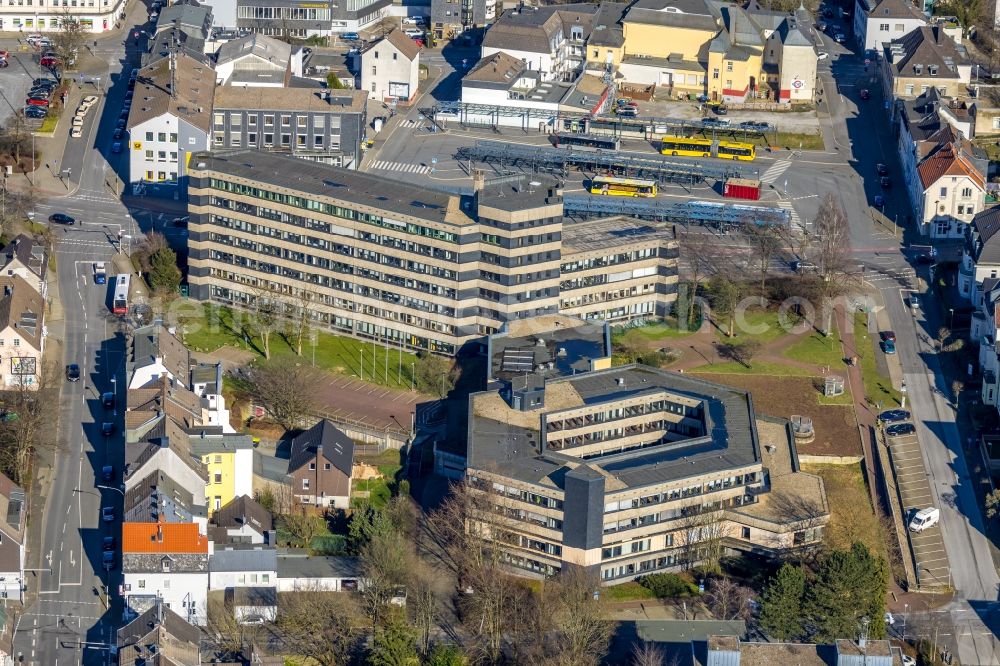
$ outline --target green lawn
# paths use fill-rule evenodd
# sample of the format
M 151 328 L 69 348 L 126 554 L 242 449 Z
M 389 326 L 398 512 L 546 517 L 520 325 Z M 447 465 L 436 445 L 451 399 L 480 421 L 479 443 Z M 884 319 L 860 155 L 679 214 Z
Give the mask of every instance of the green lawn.
M 44 118 L 42 123 L 37 131 L 40 133 L 51 133 L 55 131 L 59 118 L 58 114 L 51 113 Z
M 817 332 L 813 332 L 791 345 L 784 351 L 783 356 L 792 360 L 807 363 L 812 363 L 818 366 L 828 366 L 833 370 L 844 368 L 843 354 L 840 337 L 835 333 L 827 337 Z
M 866 396 L 876 403 L 882 403 L 882 409 L 894 408 L 901 404 L 901 393 L 893 387 L 890 379 L 879 372 L 875 357 L 875 352 L 874 342 L 869 335 L 864 315 L 854 317 L 854 329 L 857 352 L 860 358 L 863 380 Z
M 634 581 L 601 588 L 601 594 L 602 598 L 610 602 L 620 602 L 638 600 L 653 599 L 655 597 L 652 591 Z
M 812 376 L 809 370 L 768 361 L 751 361 L 751 367 L 748 368 L 734 361 L 701 366 L 686 371 L 691 373 L 761 375 L 786 376 Z
M 771 145 L 772 147 L 790 150 L 824 150 L 825 147 L 821 133 L 792 133 L 779 131 L 775 140 L 768 136 L 767 141 L 759 140 L 758 143 L 764 145 Z
M 319 331 L 312 345 L 307 333 L 304 340 L 302 357 L 305 362 L 314 362 L 316 366 L 339 373 L 359 377 L 369 382 L 408 390 L 412 385 L 412 369 L 417 357 L 406 351 Z M 232 309 L 204 303 L 202 316 L 181 318 L 184 342 L 193 350 L 209 352 L 226 345 L 248 350 L 263 358 L 262 343 L 250 316 Z M 294 355 L 294 338 L 286 339 L 280 332 L 270 334 L 271 357 Z
M 615 331 L 614 335 L 615 339 L 629 332 L 634 332 L 649 340 L 657 340 L 667 338 L 683 338 L 697 332 L 698 328 L 690 328 L 686 330 L 679 329 L 676 321 L 672 320 L 665 321 L 640 327 L 634 327 L 622 330 L 620 329 Z
M 734 336 L 730 338 L 717 329 L 716 333 L 720 340 L 726 343 L 733 343 L 754 340 L 764 345 L 769 343 L 787 334 L 788 328 L 796 326 L 801 320 L 794 314 L 789 312 L 780 317 L 777 310 L 767 310 L 754 306 L 744 311 L 742 319 L 736 319 L 734 326 Z M 715 322 L 723 329 L 727 328 L 729 324 L 728 320 Z
M 357 456 L 356 461 L 376 466 L 383 478 L 366 480 L 358 479 L 353 482 L 352 491 L 366 491 L 370 493 L 367 499 L 373 506 L 380 507 L 388 503 L 392 496 L 392 488 L 396 483 L 396 476 L 402 468 L 400 461 L 400 451 L 393 449 L 389 449 L 376 456 Z

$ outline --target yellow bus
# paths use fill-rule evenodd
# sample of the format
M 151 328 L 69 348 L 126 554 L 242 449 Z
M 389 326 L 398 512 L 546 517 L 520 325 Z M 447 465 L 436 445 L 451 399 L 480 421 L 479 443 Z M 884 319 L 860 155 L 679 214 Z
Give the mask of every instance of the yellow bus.
M 740 142 L 719 141 L 716 149 L 715 156 L 724 159 L 730 159 L 746 161 L 751 161 L 755 159 L 755 146 L 752 144 Z
M 703 138 L 663 137 L 660 152 L 665 155 L 703 157 L 711 157 L 713 140 Z
M 748 143 L 725 141 L 715 141 L 705 138 L 664 137 L 661 143 L 660 150 L 661 154 L 676 156 L 709 157 L 747 161 L 755 160 L 755 145 Z
M 590 182 L 590 193 L 596 195 L 644 197 L 655 197 L 657 193 L 657 186 L 655 181 L 649 180 L 633 179 L 604 176 L 595 176 Z

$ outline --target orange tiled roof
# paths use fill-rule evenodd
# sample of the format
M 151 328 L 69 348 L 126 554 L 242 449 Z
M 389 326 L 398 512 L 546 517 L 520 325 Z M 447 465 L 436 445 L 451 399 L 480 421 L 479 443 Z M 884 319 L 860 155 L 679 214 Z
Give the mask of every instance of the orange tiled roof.
M 208 554 L 208 539 L 199 533 L 198 525 L 193 523 L 124 523 L 122 527 L 122 553 L 175 553 Z
M 942 176 L 966 176 L 973 180 L 980 189 L 985 189 L 985 184 L 981 175 L 966 159 L 961 153 L 956 153 L 953 144 L 948 144 L 922 161 L 918 166 L 918 172 L 925 190 L 934 185 Z

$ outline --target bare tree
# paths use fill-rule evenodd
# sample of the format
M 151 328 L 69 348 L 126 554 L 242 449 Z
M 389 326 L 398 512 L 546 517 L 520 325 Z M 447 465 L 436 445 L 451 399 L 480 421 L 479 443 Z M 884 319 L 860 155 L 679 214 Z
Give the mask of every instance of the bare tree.
M 44 367 L 37 367 L 34 358 L 5 354 L 0 362 L 22 366 L 20 381 L 3 393 L 4 417 L 0 425 L 0 464 L 7 475 L 16 483 L 25 488 L 30 487 L 34 465 L 38 453 L 43 450 L 54 450 L 57 445 L 55 429 L 48 427 L 51 416 L 50 406 L 58 401 L 56 391 L 52 386 L 51 373 L 46 373 Z
M 550 602 L 546 604 L 552 627 L 544 639 L 548 658 L 545 662 L 557 666 L 598 666 L 607 652 L 614 625 L 607 618 L 607 610 L 603 601 L 594 596 L 601 587 L 598 577 L 580 568 L 573 567 L 564 569 L 557 578 L 543 587 L 542 596 L 550 595 Z
M 751 614 L 750 601 L 753 597 L 753 589 L 740 585 L 727 576 L 721 577 L 712 579 L 706 597 L 706 601 L 710 609 L 717 619 L 726 620 L 748 620 Z
M 320 666 L 343 666 L 350 663 L 360 637 L 355 628 L 360 619 L 354 598 L 348 593 L 340 593 L 312 591 L 282 593 L 279 597 L 279 606 L 277 622 L 277 631 L 287 651 L 314 660 Z
M 65 69 L 71 69 L 79 55 L 79 49 L 84 45 L 89 33 L 80 21 L 70 10 L 66 9 L 60 13 L 59 22 L 59 29 L 51 34 L 52 49 L 62 62 Z
M 411 561 L 407 584 L 407 610 L 409 614 L 411 623 L 416 631 L 418 647 L 422 655 L 428 655 L 430 651 L 430 644 L 431 632 L 438 616 L 440 601 L 434 586 L 436 577 L 429 568 L 415 557 Z
M 227 661 L 243 659 L 250 654 L 254 646 L 258 644 L 261 631 L 260 625 L 242 623 L 237 620 L 232 604 L 227 602 L 222 594 L 210 596 L 207 609 L 208 628 L 215 638 L 216 657 Z
M 815 219 L 815 262 L 819 267 L 820 274 L 827 286 L 826 295 L 831 295 L 847 276 L 850 264 L 851 250 L 848 218 L 833 193 L 827 193 L 822 200 L 819 211 Z
M 408 579 L 410 546 L 404 535 L 389 521 L 387 529 L 380 530 L 371 535 L 369 541 L 361 548 L 360 557 L 364 582 L 362 593 L 364 604 L 364 610 L 371 622 L 371 627 L 374 632 L 397 588 L 405 583 Z
M 766 296 L 766 279 L 770 271 L 771 263 L 776 254 L 782 249 L 783 243 L 781 237 L 774 227 L 758 224 L 752 221 L 744 223 L 741 227 L 741 234 L 747 241 L 753 253 L 760 279 L 760 294 L 762 298 Z
M 633 645 L 631 666 L 664 666 L 665 657 L 665 653 L 655 642 L 644 641 Z
M 427 535 L 441 564 L 449 569 L 458 579 L 462 593 L 457 603 L 470 644 L 466 650 L 485 663 L 495 664 L 501 660 L 504 640 L 517 632 L 523 619 L 523 609 L 531 596 L 523 586 L 507 572 L 503 552 L 493 540 L 508 538 L 508 501 L 492 489 L 492 484 L 477 478 L 454 487 L 453 492 L 430 516 L 426 524 Z
M 299 506 L 295 511 L 281 516 L 281 521 L 286 531 L 302 542 L 304 548 L 309 549 L 314 538 L 320 534 L 326 527 L 325 518 L 304 506 Z
M 161 232 L 151 231 L 146 233 L 131 251 L 131 255 L 142 272 L 148 273 L 154 269 L 151 260 L 156 253 L 169 248 L 166 238 Z
M 706 509 L 698 511 L 687 516 L 681 521 L 680 539 L 684 566 L 690 568 L 699 565 L 705 573 L 717 573 L 721 571 L 720 563 L 724 550 L 722 541 L 726 534 L 725 526 L 721 510 Z
M 706 277 L 716 266 L 717 257 L 718 239 L 710 234 L 700 231 L 692 231 L 688 228 L 679 237 L 679 245 L 681 258 L 686 268 L 691 285 L 689 298 L 687 318 L 688 322 L 693 322 L 698 288 L 702 279 Z
M 253 290 L 252 312 L 254 319 L 253 323 L 261 340 L 264 356 L 268 361 L 271 357 L 270 339 L 272 335 L 278 326 L 283 309 L 280 294 L 273 290 L 265 287 L 258 287 Z
M 311 315 L 313 303 L 317 300 L 317 293 L 307 288 L 298 289 L 295 294 L 284 299 L 283 305 L 284 315 L 287 326 L 287 333 L 290 345 L 294 348 L 298 356 L 302 356 L 303 339 L 310 333 L 312 319 Z
M 303 426 L 309 414 L 315 410 L 312 381 L 307 375 L 307 369 L 300 366 L 288 358 L 281 358 L 271 361 L 258 363 L 245 369 L 239 378 L 255 402 L 263 407 L 266 412 L 280 425 L 289 431 Z
M 731 359 L 735 361 L 746 368 L 750 368 L 752 359 L 760 349 L 761 343 L 757 340 L 751 339 L 732 344 L 718 344 L 716 348 L 720 355 Z

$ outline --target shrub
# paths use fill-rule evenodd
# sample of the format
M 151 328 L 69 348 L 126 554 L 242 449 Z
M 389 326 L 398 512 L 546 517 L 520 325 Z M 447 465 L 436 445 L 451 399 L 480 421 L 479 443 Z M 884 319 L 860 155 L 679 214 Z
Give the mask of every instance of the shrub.
M 654 573 L 638 579 L 639 584 L 648 589 L 658 598 L 672 598 L 697 596 L 699 592 L 696 586 L 678 574 L 668 573 Z

